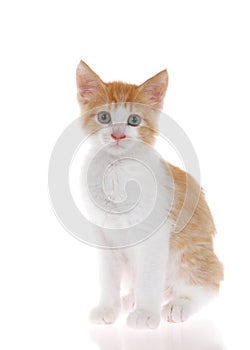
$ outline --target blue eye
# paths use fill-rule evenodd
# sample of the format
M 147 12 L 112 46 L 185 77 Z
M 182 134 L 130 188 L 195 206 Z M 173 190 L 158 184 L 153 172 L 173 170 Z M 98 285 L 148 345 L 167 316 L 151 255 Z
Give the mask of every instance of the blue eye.
M 109 113 L 104 111 L 101 112 L 100 111 L 97 115 L 98 119 L 99 122 L 103 124 L 107 124 L 110 123 L 111 119 L 111 117 Z
M 138 126 L 141 122 L 141 117 L 138 115 L 130 115 L 127 122 L 128 122 L 129 125 L 134 126 Z

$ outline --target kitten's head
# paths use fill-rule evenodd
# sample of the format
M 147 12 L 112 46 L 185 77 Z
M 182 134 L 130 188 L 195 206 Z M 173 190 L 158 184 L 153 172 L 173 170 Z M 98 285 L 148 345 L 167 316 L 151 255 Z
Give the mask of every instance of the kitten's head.
M 163 105 L 163 101 L 166 91 L 168 83 L 168 77 L 167 70 L 162 71 L 140 85 L 129 84 L 121 82 L 104 83 L 101 78 L 82 61 L 78 64 L 76 76 L 77 80 L 78 98 L 83 119 L 83 127 L 88 134 L 92 134 L 96 142 L 104 145 L 108 145 L 107 150 L 111 153 L 125 153 L 133 143 L 128 141 L 134 140 L 136 141 L 140 140 L 148 144 L 153 144 L 155 139 L 158 115 Z

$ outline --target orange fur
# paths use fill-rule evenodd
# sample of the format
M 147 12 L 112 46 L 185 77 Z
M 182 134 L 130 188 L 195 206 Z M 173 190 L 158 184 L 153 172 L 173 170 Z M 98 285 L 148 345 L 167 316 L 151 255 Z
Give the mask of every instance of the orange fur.
M 190 221 L 180 232 L 174 233 L 171 237 L 170 251 L 172 255 L 178 256 L 180 260 L 180 269 L 179 274 L 190 284 L 206 285 L 215 288 L 219 288 L 219 284 L 223 277 L 223 266 L 214 253 L 213 248 L 213 237 L 216 231 L 211 213 L 205 199 L 204 193 L 195 180 L 188 174 L 182 170 L 172 165 L 166 164 L 172 175 L 175 186 L 175 195 L 173 208 L 171 214 L 171 219 L 176 222 L 181 209 L 183 205 L 186 194 L 187 183 L 193 192 L 200 191 L 197 205 L 193 213 L 185 213 L 190 217 Z

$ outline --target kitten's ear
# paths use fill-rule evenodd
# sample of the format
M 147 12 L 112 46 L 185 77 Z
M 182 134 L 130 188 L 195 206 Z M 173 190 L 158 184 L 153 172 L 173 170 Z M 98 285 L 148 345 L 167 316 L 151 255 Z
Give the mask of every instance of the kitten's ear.
M 139 86 L 139 95 L 142 100 L 147 104 L 155 108 L 160 109 L 162 108 L 163 104 L 164 97 L 167 89 L 168 83 L 168 74 L 167 70 L 164 70 L 149 79 Z
M 104 84 L 100 78 L 86 63 L 81 60 L 77 68 L 76 73 L 76 79 L 78 94 L 78 99 L 80 103 L 84 104 L 88 104 L 92 98 L 96 95 L 103 86 Z

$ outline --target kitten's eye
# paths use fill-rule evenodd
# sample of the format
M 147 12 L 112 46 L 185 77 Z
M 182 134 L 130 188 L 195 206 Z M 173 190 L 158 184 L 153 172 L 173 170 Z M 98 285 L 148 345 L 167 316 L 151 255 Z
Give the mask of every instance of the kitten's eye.
M 97 115 L 98 119 L 99 122 L 103 124 L 107 124 L 111 121 L 111 117 L 109 113 L 104 111 L 101 111 L 103 112 L 99 112 Z
M 141 117 L 138 115 L 130 115 L 128 119 L 128 124 L 132 126 L 138 126 L 141 122 Z

